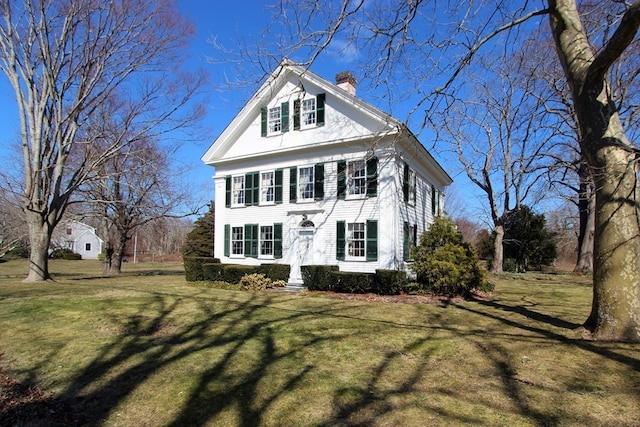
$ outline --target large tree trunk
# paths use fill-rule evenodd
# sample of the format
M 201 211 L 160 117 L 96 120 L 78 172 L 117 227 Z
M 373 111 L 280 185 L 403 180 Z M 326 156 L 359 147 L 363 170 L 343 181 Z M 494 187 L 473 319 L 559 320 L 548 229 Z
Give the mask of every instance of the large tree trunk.
M 595 227 L 595 196 L 593 187 L 593 183 L 586 165 L 580 167 L 580 190 L 578 206 L 579 210 L 578 256 L 576 265 L 574 269 L 574 273 L 584 274 L 593 272 L 593 254 Z
M 640 342 L 640 226 L 638 204 L 637 152 L 627 138 L 621 123 L 616 104 L 612 98 L 607 78 L 608 70 L 634 39 L 640 25 L 640 1 L 636 1 L 629 6 L 617 29 L 605 45 L 597 52 L 591 46 L 585 32 L 574 0 L 549 0 L 551 29 L 556 43 L 556 49 L 570 87 L 581 134 L 581 151 L 591 170 L 596 192 L 594 249 L 594 282 L 592 311 L 584 325 L 595 339 Z
M 607 340 L 640 341 L 640 232 L 637 195 L 636 154 L 624 147 L 608 146 L 598 150 L 597 158 L 601 163 L 601 172 L 595 176 L 596 193 L 594 281 L 592 311 L 584 326 L 592 332 L 595 339 Z
M 503 265 L 504 249 L 503 245 L 504 233 L 504 226 L 500 224 L 495 226 L 494 231 L 495 235 L 494 246 L 494 255 L 490 271 L 495 274 L 499 274 L 503 272 Z
M 34 282 L 48 280 L 50 279 L 48 268 L 48 253 L 51 237 L 51 233 L 48 224 L 43 219 L 41 215 L 30 211 L 26 211 L 27 223 L 28 221 L 30 249 L 28 277 L 23 281 L 28 282 Z

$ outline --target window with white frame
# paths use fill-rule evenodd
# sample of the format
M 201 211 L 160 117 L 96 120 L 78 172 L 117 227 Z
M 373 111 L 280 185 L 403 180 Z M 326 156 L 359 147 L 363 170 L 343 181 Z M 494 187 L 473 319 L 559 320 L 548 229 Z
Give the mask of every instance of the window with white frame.
M 314 169 L 313 165 L 308 167 L 302 167 L 298 168 L 298 200 L 314 200 Z
M 416 174 L 414 170 L 410 169 L 409 171 L 408 180 L 408 203 L 413 204 L 415 204 L 416 200 Z
M 236 206 L 240 206 L 245 204 L 245 176 L 234 176 L 232 183 L 232 205 Z
M 316 124 L 316 98 L 311 98 L 309 99 L 305 99 L 301 101 L 302 106 L 301 110 L 301 121 L 303 126 L 308 126 Z
M 273 226 L 260 226 L 260 256 L 274 256 L 274 239 Z
M 282 128 L 281 107 L 277 106 L 278 107 L 268 108 L 268 133 L 274 133 L 281 132 Z
M 244 251 L 244 227 L 232 227 L 231 238 L 231 255 L 243 255 Z
M 366 195 L 366 162 L 363 160 L 357 160 L 348 162 L 347 169 L 347 195 Z
M 366 254 L 365 223 L 349 223 L 347 226 L 347 254 L 349 257 L 360 258 L 364 258 Z
M 261 203 L 273 203 L 275 200 L 275 175 L 273 171 L 267 172 L 262 172 L 261 177 Z

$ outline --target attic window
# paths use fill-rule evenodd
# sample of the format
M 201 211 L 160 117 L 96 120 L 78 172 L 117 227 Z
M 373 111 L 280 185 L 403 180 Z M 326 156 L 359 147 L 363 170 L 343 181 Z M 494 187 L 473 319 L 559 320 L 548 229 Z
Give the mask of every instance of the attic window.
M 309 98 L 311 99 L 306 99 L 302 101 L 302 108 L 301 117 L 303 126 L 316 125 L 316 98 Z
M 278 106 L 273 108 L 269 108 L 268 113 L 268 129 L 269 133 L 276 133 L 281 131 L 281 108 L 282 107 Z

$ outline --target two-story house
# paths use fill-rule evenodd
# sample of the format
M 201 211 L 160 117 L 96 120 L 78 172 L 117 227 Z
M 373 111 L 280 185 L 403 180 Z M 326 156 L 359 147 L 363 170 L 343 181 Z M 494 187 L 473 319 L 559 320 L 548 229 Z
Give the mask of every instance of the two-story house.
M 205 163 L 215 167 L 215 255 L 224 263 L 246 264 L 285 263 L 291 266 L 290 283 L 301 283 L 300 265 L 338 265 L 342 271 L 373 272 L 377 269 L 405 269 L 411 246 L 442 211 L 444 190 L 452 182 L 451 178 L 403 123 L 355 96 L 356 82 L 349 72 L 337 74 L 335 84 L 285 59 L 216 140 L 202 158 Z

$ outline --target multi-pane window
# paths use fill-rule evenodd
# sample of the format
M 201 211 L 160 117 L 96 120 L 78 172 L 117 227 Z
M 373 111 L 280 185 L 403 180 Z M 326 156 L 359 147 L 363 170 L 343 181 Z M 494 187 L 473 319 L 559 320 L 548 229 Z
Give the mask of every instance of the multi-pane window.
M 274 239 L 273 226 L 260 226 L 260 255 L 265 256 L 273 256 L 274 252 Z
M 414 170 L 410 169 L 409 171 L 408 178 L 408 203 L 413 204 L 415 204 L 416 200 L 416 174 Z
M 231 238 L 231 250 L 232 248 L 231 255 L 243 255 L 244 251 L 244 236 L 243 231 L 244 231 L 243 227 L 232 227 Z
M 269 133 L 281 132 L 282 128 L 281 111 L 281 106 L 270 108 L 268 110 L 268 129 Z
M 270 203 L 274 202 L 275 198 L 275 180 L 274 171 L 264 172 L 261 175 L 261 202 L 266 203 Z
M 316 124 L 316 98 L 306 99 L 302 100 L 302 106 L 301 117 L 303 126 L 314 125 Z
M 366 194 L 366 165 L 364 160 L 358 160 L 356 161 L 350 161 L 347 166 L 347 187 L 349 195 L 362 195 Z
M 232 205 L 244 205 L 245 201 L 245 176 L 234 176 L 232 184 Z
M 302 167 L 298 168 L 298 200 L 313 200 L 314 196 L 314 166 L 308 167 Z
M 349 223 L 347 230 L 347 255 L 351 257 L 365 257 L 366 240 L 365 237 L 365 223 Z

